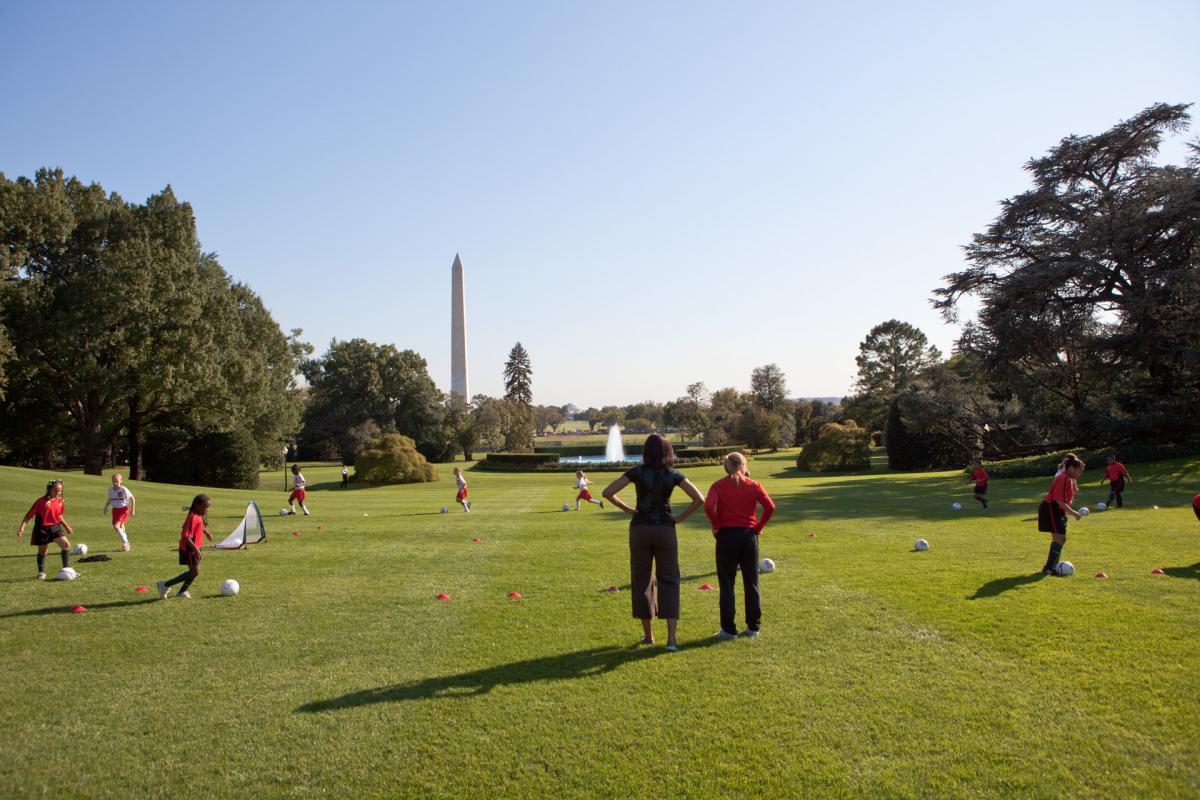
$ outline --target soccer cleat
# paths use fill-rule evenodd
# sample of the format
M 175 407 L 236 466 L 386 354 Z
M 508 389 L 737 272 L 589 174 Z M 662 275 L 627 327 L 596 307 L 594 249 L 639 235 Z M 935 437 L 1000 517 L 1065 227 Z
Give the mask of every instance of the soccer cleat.
M 46 580 L 46 574 L 43 572 L 39 572 L 36 577 L 36 579 L 42 581 Z
M 125 552 L 129 552 L 130 550 L 130 544 L 127 542 L 123 543 L 122 544 L 122 551 Z
M 740 634 L 749 638 L 754 638 L 759 636 L 760 634 L 759 630 L 751 629 L 746 629 Z
M 156 586 L 158 590 L 160 599 L 166 600 L 170 593 L 170 587 L 166 585 L 166 581 L 157 581 Z
M 678 646 L 675 642 L 666 644 L 664 649 L 668 652 L 678 652 Z
M 176 597 L 186 599 L 191 599 L 190 592 L 185 590 L 181 592 Z
M 604 505 L 603 501 L 600 501 L 599 505 L 600 509 L 604 509 Z
M 721 628 L 714 636 L 714 638 L 724 641 L 730 641 L 735 640 L 738 638 L 737 634 L 733 634 Z
M 288 511 L 288 515 L 295 515 L 296 513 L 294 510 L 294 509 Z

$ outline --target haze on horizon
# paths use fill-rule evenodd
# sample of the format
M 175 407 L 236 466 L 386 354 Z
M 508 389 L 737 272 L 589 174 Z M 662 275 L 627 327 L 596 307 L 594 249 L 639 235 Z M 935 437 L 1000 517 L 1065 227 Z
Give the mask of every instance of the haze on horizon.
M 946 354 L 957 336 L 929 307 L 930 292 L 961 263 L 961 248 L 997 214 L 998 202 L 1029 187 L 1022 165 L 1068 134 L 1096 134 L 1155 102 L 1192 102 L 1200 98 L 1200 6 L 1191 2 L 1020 2 L 989 7 L 870 3 L 832 9 L 777 2 L 741 6 L 713 3 L 373 5 L 84 3 L 11 0 L 0 8 L 0 79 L 10 117 L 0 131 L 0 170 L 12 178 L 54 166 L 137 202 L 168 184 L 194 208 L 202 242 L 234 277 L 259 292 L 283 329 L 301 328 L 320 353 L 331 339 L 365 338 L 419 351 L 444 391 L 450 380 L 450 266 L 457 251 L 465 268 L 471 391 L 499 396 L 507 351 L 519 339 L 532 356 L 535 403 L 588 407 L 676 398 L 694 381 L 747 389 L 752 368 L 774 362 L 786 372 L 791 396 L 841 396 L 851 390 L 858 344 L 873 325 L 893 317 L 916 324 Z M 1182 161 L 1183 140 L 1171 140 L 1163 149 L 1165 161 Z

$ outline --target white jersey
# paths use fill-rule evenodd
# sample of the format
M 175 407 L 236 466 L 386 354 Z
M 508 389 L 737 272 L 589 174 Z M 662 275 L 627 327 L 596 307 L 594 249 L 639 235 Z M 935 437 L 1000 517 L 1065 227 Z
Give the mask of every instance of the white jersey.
M 588 478 L 579 478 L 576 483 L 576 488 L 581 490 L 586 489 L 591 482 Z
M 303 473 L 296 473 L 293 478 L 293 488 L 297 489 L 306 488 L 306 482 L 302 474 Z
M 458 489 L 461 490 L 467 486 L 467 482 L 462 475 L 456 475 L 456 481 Z
M 110 487 L 108 490 L 108 501 L 111 507 L 115 509 L 121 509 L 127 507 L 134 498 L 133 494 L 124 486 L 118 487 Z

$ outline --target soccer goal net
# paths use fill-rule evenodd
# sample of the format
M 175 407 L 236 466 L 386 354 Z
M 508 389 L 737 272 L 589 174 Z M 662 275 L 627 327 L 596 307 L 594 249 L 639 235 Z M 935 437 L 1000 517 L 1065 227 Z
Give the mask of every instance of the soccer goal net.
M 261 513 L 256 503 L 251 501 L 247 507 L 244 517 L 230 535 L 220 542 L 213 546 L 218 549 L 238 549 L 246 545 L 257 543 L 266 539 L 265 529 Z

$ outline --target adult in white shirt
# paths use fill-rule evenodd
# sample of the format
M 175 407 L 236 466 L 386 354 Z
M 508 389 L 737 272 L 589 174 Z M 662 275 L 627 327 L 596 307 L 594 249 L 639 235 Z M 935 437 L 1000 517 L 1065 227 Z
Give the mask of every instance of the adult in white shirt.
M 130 516 L 135 515 L 135 498 L 132 492 L 123 485 L 123 476 L 119 473 L 113 473 L 112 478 L 112 487 L 108 489 L 108 498 L 103 511 L 108 511 L 111 507 L 111 523 L 121 542 L 123 551 L 130 551 L 130 546 L 125 527 L 127 521 Z

